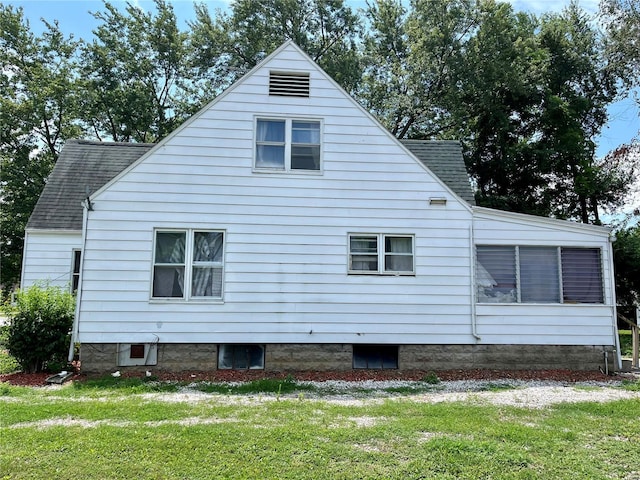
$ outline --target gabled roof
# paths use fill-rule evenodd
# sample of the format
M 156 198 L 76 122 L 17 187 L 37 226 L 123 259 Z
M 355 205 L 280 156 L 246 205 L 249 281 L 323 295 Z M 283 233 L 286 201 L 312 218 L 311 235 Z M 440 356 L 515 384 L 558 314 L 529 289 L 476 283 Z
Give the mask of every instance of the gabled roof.
M 26 229 L 65 230 L 82 230 L 82 203 L 85 199 L 153 147 L 153 144 L 101 142 L 78 140 L 68 140 L 65 145 L 49 178 L 27 224 Z
M 401 143 L 415 156 L 436 175 L 455 193 L 464 200 L 471 205 L 475 205 L 475 201 L 468 174 L 463 159 L 461 146 L 458 141 L 439 141 L 417 140 L 401 140 Z
M 88 196 L 99 189 L 150 150 L 155 144 L 99 142 L 80 140 L 69 140 L 65 145 L 28 222 L 27 229 L 53 230 L 82 230 L 82 203 Z M 410 151 L 460 197 L 473 205 L 474 199 L 462 156 L 460 144 L 455 141 L 402 140 L 402 144 Z

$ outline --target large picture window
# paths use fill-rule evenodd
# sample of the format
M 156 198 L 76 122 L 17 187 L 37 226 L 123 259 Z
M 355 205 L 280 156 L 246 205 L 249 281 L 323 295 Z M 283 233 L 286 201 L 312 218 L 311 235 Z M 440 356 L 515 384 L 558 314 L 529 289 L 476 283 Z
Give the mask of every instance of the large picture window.
M 256 123 L 256 141 L 255 164 L 256 169 L 295 171 L 320 171 L 321 138 L 319 121 L 283 119 L 258 119 Z
M 224 231 L 180 230 L 164 231 L 158 230 L 155 235 L 154 264 L 152 294 L 152 298 L 199 299 L 222 299 L 224 244 Z
M 601 254 L 599 248 L 579 248 L 535 246 L 476 246 L 476 278 L 477 302 L 485 303 L 604 303 Z
M 413 274 L 415 270 L 414 263 L 414 237 L 410 235 L 370 234 L 350 234 L 349 239 L 349 272 L 361 274 L 383 274 L 400 275 Z

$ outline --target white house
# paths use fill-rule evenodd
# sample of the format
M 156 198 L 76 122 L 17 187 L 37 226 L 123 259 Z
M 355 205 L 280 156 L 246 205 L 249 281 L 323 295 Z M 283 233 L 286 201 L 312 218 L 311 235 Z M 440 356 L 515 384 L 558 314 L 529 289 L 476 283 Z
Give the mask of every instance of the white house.
M 72 339 L 81 344 L 82 369 L 91 372 L 125 367 L 173 370 L 250 369 L 281 370 L 376 368 L 421 369 L 479 368 L 531 369 L 554 368 L 588 369 L 615 368 L 618 355 L 610 232 L 604 228 L 476 207 L 457 142 L 398 141 L 295 45 L 289 41 L 161 142 L 149 145 L 70 141 L 65 147 L 26 229 L 22 286 L 43 280 L 77 289 L 77 311 Z

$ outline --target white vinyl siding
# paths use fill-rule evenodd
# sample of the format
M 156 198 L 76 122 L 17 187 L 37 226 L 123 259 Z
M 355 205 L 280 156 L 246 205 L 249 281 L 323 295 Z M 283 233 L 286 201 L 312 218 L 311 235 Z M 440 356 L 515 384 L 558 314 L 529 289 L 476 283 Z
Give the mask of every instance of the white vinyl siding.
M 80 250 L 82 242 L 81 232 L 69 232 L 39 231 L 31 230 L 26 233 L 23 260 L 23 268 L 21 282 L 23 288 L 39 283 L 45 283 L 67 289 L 71 288 L 72 282 L 72 271 L 74 259 L 74 250 Z
M 235 344 L 299 343 L 471 343 L 470 319 L 469 237 L 470 209 L 457 200 L 435 177 L 317 69 L 293 49 L 254 73 L 167 139 L 165 143 L 94 198 L 95 210 L 89 213 L 79 337 L 81 341 L 161 342 Z M 149 301 L 152 279 L 154 230 L 225 230 L 224 303 L 167 300 Z M 321 122 L 321 171 L 296 172 L 276 170 L 255 174 L 256 119 L 277 119 L 316 120 Z M 415 275 L 348 275 L 348 233 L 377 232 L 393 235 L 415 234 Z M 269 71 L 309 71 L 313 88 L 309 98 L 267 96 Z M 429 208 L 429 197 L 448 197 L 447 208 Z
M 482 240 L 472 241 L 472 211 L 462 203 L 385 131 L 292 46 L 286 48 L 192 119 L 93 199 L 95 208 L 89 212 L 79 327 L 80 342 L 257 344 L 280 343 L 429 344 L 476 344 L 471 327 L 473 307 L 478 307 L 478 331 L 483 343 L 611 344 L 610 307 L 602 305 L 535 305 L 538 311 L 521 304 L 473 305 L 473 244 L 494 244 L 494 233 L 505 239 L 525 229 L 497 220 L 487 232 L 480 224 L 475 230 Z M 155 232 L 164 230 L 211 231 L 224 230 L 224 302 L 149 301 L 153 277 Z M 321 175 L 264 169 L 268 174 L 256 174 L 256 120 L 273 118 L 275 112 L 284 119 L 321 119 Z M 360 232 L 404 237 L 409 231 L 413 238 L 414 275 L 348 275 L 348 236 Z M 268 96 L 269 71 L 309 72 L 312 88 L 309 98 Z M 561 227 L 525 234 L 527 239 L 567 238 Z M 446 207 L 430 208 L 430 197 L 447 198 Z M 579 238 L 593 247 L 593 234 L 580 234 Z

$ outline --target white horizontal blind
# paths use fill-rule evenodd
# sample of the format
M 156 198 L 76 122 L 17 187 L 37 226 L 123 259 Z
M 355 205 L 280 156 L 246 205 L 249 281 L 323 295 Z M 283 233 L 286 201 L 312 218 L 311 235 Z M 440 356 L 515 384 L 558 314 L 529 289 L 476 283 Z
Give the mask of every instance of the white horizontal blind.
M 563 290 L 563 299 L 564 303 L 604 303 L 603 294 L 602 264 L 600 249 L 594 248 L 568 248 L 562 247 L 561 252 Z

